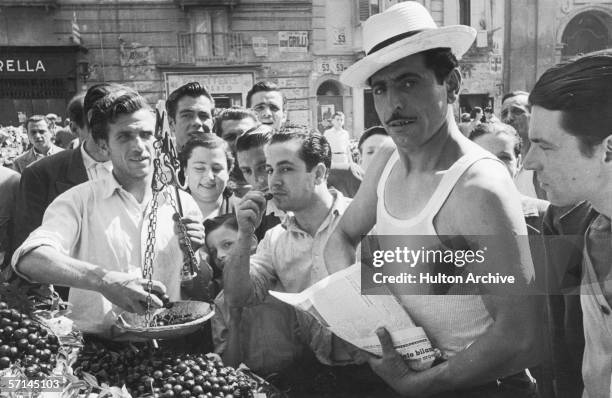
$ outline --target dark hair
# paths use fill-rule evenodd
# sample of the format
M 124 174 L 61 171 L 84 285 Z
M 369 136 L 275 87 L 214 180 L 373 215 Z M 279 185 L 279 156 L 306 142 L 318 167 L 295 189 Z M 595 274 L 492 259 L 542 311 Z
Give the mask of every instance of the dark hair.
M 249 130 L 237 139 L 236 144 L 236 151 L 239 152 L 246 151 L 250 149 L 260 147 L 265 145 L 269 143 L 271 139 L 274 132 L 274 129 L 267 125 L 262 124 Z
M 216 136 L 221 137 L 222 135 L 222 122 L 230 120 L 236 120 L 236 121 L 248 118 L 252 118 L 258 124 L 258 119 L 256 114 L 251 110 L 246 108 L 238 107 L 233 107 L 231 108 L 225 109 L 215 117 L 213 126 L 212 131 Z
M 228 213 L 212 218 L 204 220 L 205 240 L 205 246 L 209 251 L 212 256 L 216 255 L 213 251 L 208 245 L 206 241 L 207 237 L 214 231 L 224 225 L 229 228 L 236 231 L 239 229 L 235 213 Z M 213 268 L 213 278 L 220 278 L 222 275 L 222 271 L 215 262 L 215 258 L 211 258 L 211 264 L 210 264 Z
M 199 138 L 199 137 L 190 139 L 183 147 L 179 155 L 179 160 L 182 170 L 186 169 L 188 161 L 192 155 L 193 149 L 200 147 L 206 148 L 211 150 L 216 149 L 222 149 L 226 156 L 228 173 L 231 171 L 234 164 L 234 158 L 228 145 L 225 141 L 214 135 L 210 135 L 205 138 Z
M 101 140 L 108 141 L 108 130 L 109 124 L 114 123 L 120 116 L 132 114 L 142 109 L 152 110 L 150 106 L 142 96 L 130 88 L 129 90 L 118 90 L 107 95 L 95 102 L 91 110 L 90 124 L 92 136 L 95 140 Z
M 261 81 L 257 83 L 248 91 L 246 99 L 246 104 L 249 109 L 252 106 L 251 101 L 252 96 L 259 92 L 279 92 L 283 100 L 283 105 L 285 105 L 286 100 L 280 89 L 277 84 L 269 81 Z
M 521 95 L 528 96 L 529 96 L 529 93 L 525 91 L 516 90 L 518 91 L 513 91 L 506 94 L 502 97 L 502 104 L 506 99 Z
M 494 122 L 490 123 L 481 123 L 476 126 L 469 135 L 469 139 L 473 141 L 477 138 L 485 135 L 492 134 L 498 135 L 499 134 L 506 134 L 514 138 L 515 138 L 514 153 L 517 158 L 521 152 L 522 146 L 522 140 L 515 128 L 510 125 L 500 122 Z
M 487 113 L 493 113 L 493 111 L 492 107 L 488 106 L 484 108 L 484 112 Z
M 166 110 L 169 118 L 175 119 L 176 115 L 177 107 L 179 100 L 186 96 L 189 96 L 195 98 L 202 96 L 207 97 L 211 102 L 214 109 L 215 102 L 212 96 L 209 92 L 204 86 L 197 82 L 190 82 L 173 91 L 168 97 L 165 104 Z
M 324 164 L 329 172 L 331 165 L 331 156 L 332 158 L 331 148 L 326 138 L 321 134 L 317 132 L 309 132 L 297 129 L 293 130 L 289 129 L 283 131 L 272 135 L 270 145 L 277 143 L 287 142 L 293 140 L 297 140 L 301 142 L 301 148 L 298 154 L 300 158 L 305 162 L 307 171 L 310 172 L 314 166 L 320 163 Z
M 470 122 L 471 120 L 471 118 L 470 113 L 469 113 L 466 112 L 461 114 L 461 122 Z
M 475 107 L 473 107 L 470 113 L 471 118 L 474 119 L 476 117 L 477 113 L 483 113 L 483 109 L 477 106 Z
M 437 81 L 441 85 L 451 72 L 451 71 L 458 67 L 459 63 L 456 57 L 452 52 L 450 48 L 434 48 L 422 52 L 425 58 L 425 66 L 434 71 Z
M 67 117 L 73 122 L 80 128 L 85 128 L 84 107 L 83 108 L 84 102 L 85 93 L 81 93 L 74 96 L 70 101 L 67 106 L 66 111 Z
M 26 129 L 29 133 L 29 129 L 28 127 L 29 123 L 36 123 L 42 121 L 44 121 L 49 129 L 51 128 L 51 122 L 46 116 L 42 115 L 32 115 L 27 119 L 26 124 Z
M 388 136 L 388 134 L 386 130 L 381 126 L 373 126 L 375 127 L 371 127 L 364 131 L 364 132 L 359 139 L 358 144 L 358 148 L 361 153 L 362 150 L 362 146 L 365 141 L 369 138 L 374 135 L 383 135 Z
M 204 220 L 205 236 L 207 236 L 215 230 L 224 225 L 226 225 L 230 228 L 237 231 L 238 229 L 238 225 L 235 213 L 228 213 L 209 219 Z
M 83 120 L 87 125 L 91 125 L 91 111 L 96 102 L 112 93 L 118 94 L 119 93 L 138 95 L 136 91 L 129 87 L 114 83 L 101 83 L 92 86 L 88 89 L 83 99 Z
M 345 114 L 344 113 L 340 111 L 337 111 L 333 113 L 332 118 L 337 117 L 335 116 L 340 116 L 345 117 Z
M 612 49 L 587 54 L 564 63 L 559 64 L 547 70 L 537 81 L 529 97 L 529 102 L 534 106 L 538 106 L 553 111 L 562 111 L 561 125 L 569 134 L 573 135 L 579 139 L 581 153 L 586 156 L 592 156 L 594 146 L 598 145 L 608 136 L 612 133 L 612 71 Z

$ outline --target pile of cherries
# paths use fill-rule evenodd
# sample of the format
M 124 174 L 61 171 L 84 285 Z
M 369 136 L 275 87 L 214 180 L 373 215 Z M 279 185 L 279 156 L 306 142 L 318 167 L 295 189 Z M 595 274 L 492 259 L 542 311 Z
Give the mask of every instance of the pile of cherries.
M 149 324 L 150 327 L 154 327 L 174 325 L 182 324 L 190 322 L 196 319 L 192 314 L 175 314 L 166 312 L 154 316 L 151 320 Z
M 56 355 L 59 349 L 59 339 L 44 327 L 16 309 L 11 309 L 5 301 L 0 301 L 0 370 L 8 368 L 13 364 L 18 363 L 24 368 L 27 378 L 45 378 L 56 367 Z
M 100 383 L 121 387 L 125 385 L 129 393 L 134 397 L 169 398 L 173 397 L 190 398 L 212 398 L 253 397 L 253 391 L 256 391 L 257 383 L 241 372 L 231 367 L 226 367 L 218 360 L 210 358 L 203 354 L 179 354 L 150 349 L 135 350 L 129 347 L 116 351 L 87 343 L 73 367 L 77 376 L 82 376 L 83 371 L 94 375 Z

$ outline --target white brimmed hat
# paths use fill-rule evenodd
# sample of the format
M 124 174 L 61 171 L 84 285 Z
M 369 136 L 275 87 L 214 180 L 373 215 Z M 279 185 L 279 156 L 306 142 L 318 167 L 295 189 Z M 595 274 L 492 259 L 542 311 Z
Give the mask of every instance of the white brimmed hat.
M 396 61 L 413 54 L 436 48 L 450 48 L 453 54 L 459 59 L 471 46 L 476 36 L 476 30 L 470 26 L 457 25 L 438 27 L 425 7 L 414 1 L 406 1 L 395 5 L 389 8 L 382 13 L 374 15 L 366 20 L 363 27 L 363 45 L 366 56 L 352 65 L 344 71 L 340 77 L 340 81 L 346 85 L 357 88 L 364 88 L 369 87 L 367 81 L 373 74 Z

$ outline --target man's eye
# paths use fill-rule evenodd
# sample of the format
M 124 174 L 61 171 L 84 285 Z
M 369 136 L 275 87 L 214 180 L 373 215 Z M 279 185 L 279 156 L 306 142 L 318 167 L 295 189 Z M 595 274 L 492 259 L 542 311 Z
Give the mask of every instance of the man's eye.
M 265 170 L 268 175 L 272 175 L 273 173 L 273 169 L 269 168 L 265 168 L 267 169 Z
M 272 112 L 276 112 L 280 110 L 280 108 L 273 105 L 271 107 L 270 105 L 270 109 Z
M 372 90 L 373 94 L 376 95 L 382 95 L 384 93 L 384 89 L 381 87 L 374 87 Z
M 407 88 L 412 88 L 414 86 L 415 82 L 413 81 L 404 81 L 403 84 L 404 87 Z
M 231 248 L 231 247 L 233 244 L 233 242 L 225 242 L 223 245 L 224 248 L 227 249 Z
M 227 142 L 231 143 L 236 140 L 237 136 L 236 134 L 231 134 L 224 136 L 224 138 L 223 139 Z
M 217 174 L 223 171 L 224 169 L 221 167 L 215 167 L 212 169 L 215 174 Z
M 243 175 L 248 176 L 246 175 L 251 175 L 251 171 L 252 170 L 248 169 L 241 168 L 241 170 L 243 174 Z

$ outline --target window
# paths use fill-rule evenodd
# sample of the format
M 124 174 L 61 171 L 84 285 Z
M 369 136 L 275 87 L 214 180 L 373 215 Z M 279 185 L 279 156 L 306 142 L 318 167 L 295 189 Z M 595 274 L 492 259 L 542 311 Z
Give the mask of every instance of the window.
M 462 25 L 471 26 L 471 0 L 459 0 L 459 23 Z

